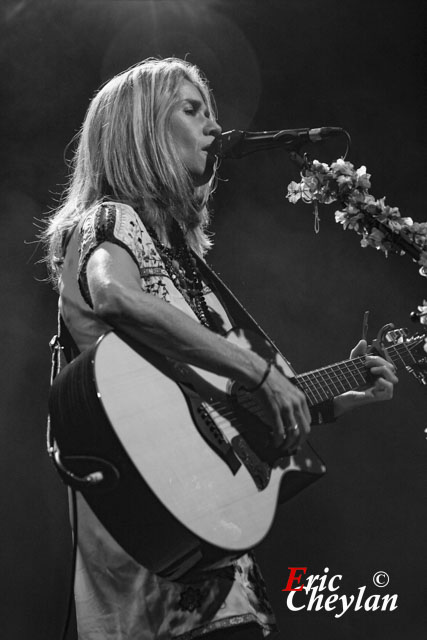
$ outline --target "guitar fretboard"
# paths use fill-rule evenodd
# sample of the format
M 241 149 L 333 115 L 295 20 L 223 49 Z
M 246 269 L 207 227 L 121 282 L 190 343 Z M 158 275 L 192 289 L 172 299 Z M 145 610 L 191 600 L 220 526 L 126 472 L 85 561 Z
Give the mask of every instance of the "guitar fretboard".
M 343 393 L 367 385 L 369 378 L 369 370 L 366 366 L 365 356 L 361 356 L 298 375 L 296 377 L 296 385 L 305 393 L 309 405 L 313 406 Z M 416 362 L 407 344 L 403 343 L 385 348 L 388 358 L 394 365 L 396 369 L 400 369 Z

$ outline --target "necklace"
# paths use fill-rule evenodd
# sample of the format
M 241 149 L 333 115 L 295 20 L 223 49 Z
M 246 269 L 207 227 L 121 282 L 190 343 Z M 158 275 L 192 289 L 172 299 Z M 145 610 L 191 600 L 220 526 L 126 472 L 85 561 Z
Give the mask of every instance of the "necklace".
M 148 229 L 153 240 L 154 244 L 162 259 L 165 267 L 173 283 L 189 305 L 201 323 L 206 327 L 214 330 L 214 326 L 210 316 L 210 312 L 203 294 L 203 283 L 195 258 L 191 252 L 186 241 L 182 230 L 176 221 L 174 220 L 171 233 L 171 247 L 166 246 L 161 242 L 153 229 Z

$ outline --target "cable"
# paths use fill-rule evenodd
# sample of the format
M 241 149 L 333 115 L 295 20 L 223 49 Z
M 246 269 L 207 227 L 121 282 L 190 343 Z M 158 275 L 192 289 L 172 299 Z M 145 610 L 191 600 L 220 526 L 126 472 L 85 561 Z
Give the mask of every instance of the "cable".
M 76 570 L 77 551 L 78 533 L 78 517 L 77 506 L 76 491 L 70 487 L 69 491 L 70 497 L 71 523 L 72 536 L 73 540 L 72 546 L 71 569 L 70 581 L 68 591 L 67 611 L 65 621 L 61 635 L 59 640 L 65 640 L 69 629 L 73 607 L 74 599 L 74 586 Z

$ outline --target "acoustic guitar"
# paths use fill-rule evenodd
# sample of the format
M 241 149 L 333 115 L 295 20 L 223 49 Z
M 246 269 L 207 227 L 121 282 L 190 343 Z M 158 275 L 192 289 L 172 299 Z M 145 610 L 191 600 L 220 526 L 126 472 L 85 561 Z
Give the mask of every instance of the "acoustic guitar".
M 207 568 L 219 567 L 259 544 L 272 526 L 278 502 L 287 500 L 323 474 L 326 467 L 307 442 L 296 455 L 286 455 L 272 446 L 271 435 L 252 396 L 224 377 L 167 358 L 146 347 L 130 343 L 115 333 L 109 332 L 62 370 L 53 382 L 49 402 L 52 433 L 57 444 L 56 458 L 65 480 L 79 489 L 97 516 L 117 542 L 143 566 L 167 578 L 184 580 Z M 311 407 L 349 390 L 369 384 L 369 373 L 362 357 L 340 362 L 296 376 L 272 344 L 236 329 L 228 338 L 243 347 L 255 349 L 265 357 L 274 357 L 276 365 L 304 392 Z M 418 372 L 427 371 L 427 354 L 424 349 L 425 335 L 409 338 L 400 331 L 391 331 L 393 341 L 381 351 L 399 369 L 406 367 Z

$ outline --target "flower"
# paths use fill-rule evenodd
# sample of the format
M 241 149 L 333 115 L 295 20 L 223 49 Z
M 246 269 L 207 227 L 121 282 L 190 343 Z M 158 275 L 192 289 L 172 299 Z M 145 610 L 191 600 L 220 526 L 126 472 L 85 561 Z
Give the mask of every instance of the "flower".
M 379 229 L 374 227 L 369 234 L 364 234 L 363 239 L 362 237 L 361 243 L 362 247 L 371 246 L 375 247 L 377 249 L 381 249 L 383 241 L 386 235 L 379 230 Z
M 350 163 L 345 161 L 341 158 L 335 162 L 331 164 L 331 170 L 336 176 L 341 175 L 345 175 L 354 176 L 354 166 Z
M 329 172 L 329 167 L 326 163 L 322 163 L 317 160 L 313 160 L 313 164 L 312 162 L 313 168 L 314 168 L 316 173 L 321 174 L 321 173 L 325 174 Z
M 366 174 L 366 168 L 365 166 L 361 166 L 356 172 L 356 186 L 362 189 L 368 189 L 371 187 L 370 178 L 370 174 Z
M 377 199 L 369 193 L 371 176 L 364 165 L 355 170 L 353 164 L 340 158 L 330 165 L 314 160 L 306 166 L 301 175 L 300 183 L 294 181 L 289 184 L 287 196 L 290 202 L 295 203 L 301 200 L 307 203 L 313 202 L 317 207 L 317 203 L 327 204 L 338 202 L 340 208 L 335 211 L 335 220 L 346 229 L 354 229 L 361 237 L 361 247 L 371 246 L 382 251 L 387 255 L 391 251 L 402 255 L 411 247 L 415 248 L 416 252 L 410 251 L 411 255 L 418 254 L 416 260 L 421 267 L 420 273 L 427 277 L 427 222 L 416 222 L 410 217 L 402 217 L 398 208 L 387 205 L 384 197 Z
M 422 251 L 420 255 L 420 258 L 418 262 L 423 268 L 427 268 L 427 251 Z
M 344 211 L 336 211 L 335 214 L 335 221 L 338 223 L 344 224 L 347 218 L 347 213 Z
M 424 325 L 427 325 L 427 300 L 423 300 L 423 303 L 417 307 L 417 311 L 418 311 L 417 315 L 419 319 L 419 322 Z M 424 345 L 424 349 L 427 353 L 427 339 Z
M 337 184 L 340 186 L 347 185 L 351 185 L 352 183 L 352 176 L 348 175 L 339 175 L 336 179 Z
M 293 180 L 288 186 L 288 190 L 287 197 L 291 203 L 295 204 L 297 202 L 301 199 L 301 184 L 297 183 Z

